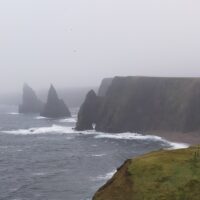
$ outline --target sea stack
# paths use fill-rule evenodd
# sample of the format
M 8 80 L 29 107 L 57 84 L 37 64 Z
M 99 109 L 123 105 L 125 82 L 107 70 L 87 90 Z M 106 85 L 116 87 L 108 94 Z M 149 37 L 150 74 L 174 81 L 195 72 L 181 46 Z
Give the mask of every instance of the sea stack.
M 37 98 L 36 94 L 33 89 L 26 84 L 24 84 L 23 88 L 23 92 L 22 103 L 23 104 L 19 105 L 19 113 L 25 113 L 23 114 L 30 113 L 40 113 L 43 109 L 44 104 Z
M 51 118 L 56 118 L 71 117 L 71 114 L 68 108 L 62 99 L 59 99 L 56 91 L 53 85 L 51 85 L 51 86 L 48 93 L 47 103 L 45 105 L 43 112 L 42 111 L 41 116 Z
M 78 122 L 76 126 L 76 130 L 90 130 L 94 128 L 93 125 L 94 124 L 96 124 L 98 110 L 99 99 L 96 94 L 92 89 L 90 92 L 89 91 L 84 102 L 82 105 L 78 114 Z

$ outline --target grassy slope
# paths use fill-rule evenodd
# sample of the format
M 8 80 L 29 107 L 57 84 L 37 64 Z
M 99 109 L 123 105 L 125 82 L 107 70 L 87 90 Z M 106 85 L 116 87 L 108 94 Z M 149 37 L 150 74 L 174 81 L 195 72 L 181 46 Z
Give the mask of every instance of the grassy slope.
M 200 200 L 200 150 L 196 147 L 191 147 L 187 149 L 168 151 L 163 150 L 147 154 L 138 158 L 126 161 L 125 163 L 118 171 L 111 180 L 96 193 L 93 200 Z

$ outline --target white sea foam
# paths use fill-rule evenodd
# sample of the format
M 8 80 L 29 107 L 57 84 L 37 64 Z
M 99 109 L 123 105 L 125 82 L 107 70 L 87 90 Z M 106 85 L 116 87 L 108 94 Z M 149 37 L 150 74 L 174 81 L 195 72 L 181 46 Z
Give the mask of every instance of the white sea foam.
M 13 112 L 11 112 L 6 114 L 10 115 L 19 115 L 21 113 Z
M 73 127 L 67 127 L 55 125 L 49 127 L 45 127 L 34 128 L 26 129 L 10 130 L 5 131 L 1 131 L 1 132 L 10 134 L 19 135 L 25 135 L 38 134 L 55 133 L 61 133 L 59 134 L 68 133 L 72 133 L 75 131 L 71 128 Z
M 110 179 L 114 176 L 113 175 L 118 171 L 114 170 L 112 172 L 106 173 L 108 174 L 98 176 L 94 178 L 91 179 L 94 181 L 105 181 Z
M 91 156 L 96 157 L 101 157 L 107 155 L 105 154 L 94 154 Z
M 63 119 L 59 120 L 59 122 L 64 123 L 66 122 L 71 123 L 76 123 L 78 121 L 74 118 L 65 118 L 67 119 Z
M 140 134 L 127 132 L 127 133 L 112 134 L 104 133 L 100 134 L 94 137 L 97 138 L 106 138 L 115 139 L 130 140 L 162 140 L 162 138 L 158 136 L 150 135 L 142 135 Z
M 183 143 L 179 143 L 171 142 L 161 137 L 152 135 L 145 135 L 134 133 L 130 133 L 130 132 L 114 134 L 99 132 L 93 131 L 95 130 L 81 131 L 77 131 L 75 130 L 71 127 L 63 126 L 53 125 L 49 127 L 42 127 L 25 129 L 11 130 L 7 130 L 3 131 L 3 129 L 1 132 L 10 134 L 21 135 L 41 134 L 53 133 L 54 134 L 69 134 L 88 135 L 94 135 L 94 138 L 99 139 L 108 138 L 106 139 L 126 140 L 143 140 L 158 141 L 163 142 L 164 145 L 168 145 L 170 147 L 167 149 L 176 149 L 187 148 L 190 146 L 187 144 Z
M 36 117 L 34 118 L 39 120 L 40 119 L 49 119 L 46 117 L 40 116 L 36 116 L 38 117 Z
M 135 133 L 131 133 L 127 132 L 129 133 L 110 134 L 106 133 L 99 134 L 94 137 L 97 138 L 108 138 L 113 139 L 130 140 L 144 140 L 159 141 L 163 142 L 165 144 L 169 145 L 169 148 L 166 149 L 179 149 L 188 148 L 189 146 L 189 144 L 183 143 L 179 143 L 171 142 L 161 137 L 153 135 L 144 135 Z
M 191 145 L 184 143 L 178 143 L 172 142 L 165 140 L 164 139 L 165 143 L 167 143 L 170 147 L 166 149 L 171 150 L 172 150 L 175 149 L 173 150 L 178 149 L 182 149 L 187 148 Z

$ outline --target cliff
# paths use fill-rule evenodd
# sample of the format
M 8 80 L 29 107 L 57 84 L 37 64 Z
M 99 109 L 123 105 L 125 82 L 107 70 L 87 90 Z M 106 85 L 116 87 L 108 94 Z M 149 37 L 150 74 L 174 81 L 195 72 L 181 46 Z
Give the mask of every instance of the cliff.
M 98 110 L 96 120 L 90 123 L 96 123 L 96 130 L 107 132 L 126 132 L 128 131 L 133 132 L 166 131 L 192 132 L 200 130 L 200 78 L 173 78 L 151 77 L 115 77 L 110 85 L 106 94 L 104 97 L 98 97 L 100 102 L 95 110 Z M 81 114 L 80 118 L 82 119 L 89 113 L 85 112 Z M 79 125 L 82 122 L 78 121 Z M 88 112 L 92 112 L 89 109 Z
M 103 96 L 101 97 L 106 96 L 106 92 L 107 94 L 108 89 L 110 86 L 112 82 L 113 78 L 104 78 L 101 83 L 98 91 L 98 96 Z
M 110 180 L 101 188 L 97 191 L 92 200 L 142 200 L 146 199 L 151 200 L 199 200 L 200 190 L 200 152 L 199 147 L 191 147 L 187 149 L 168 151 L 163 150 L 147 154 L 148 155 L 141 156 L 135 159 L 131 159 L 125 162 L 118 170 L 111 180 Z
M 68 108 L 65 104 L 63 100 L 59 99 L 56 91 L 52 84 L 51 86 L 48 93 L 47 103 L 45 105 L 43 112 L 42 111 L 41 116 L 47 117 L 50 118 L 55 118 L 70 117 L 71 115 L 71 114 Z
M 19 113 L 40 113 L 42 111 L 44 104 L 37 98 L 36 94 L 33 89 L 26 84 L 24 84 L 23 88 L 23 92 L 22 103 L 23 104 L 19 105 Z

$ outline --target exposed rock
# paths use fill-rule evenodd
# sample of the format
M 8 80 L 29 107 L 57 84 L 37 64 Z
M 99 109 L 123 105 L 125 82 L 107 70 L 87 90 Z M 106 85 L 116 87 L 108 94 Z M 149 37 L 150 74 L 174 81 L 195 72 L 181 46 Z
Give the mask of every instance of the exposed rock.
M 78 114 L 78 122 L 76 126 L 76 130 L 89 130 L 93 129 L 93 124 L 96 124 L 97 120 L 98 109 L 99 105 L 99 99 L 96 94 L 92 89 L 87 95 L 85 101 L 81 107 Z
M 106 96 L 106 94 L 110 85 L 111 85 L 113 78 L 104 78 L 102 81 L 98 91 L 98 96 L 102 96 L 102 97 Z
M 185 199 L 192 200 L 199 200 L 200 188 L 200 164 L 199 147 L 189 147 L 191 148 L 171 151 L 165 151 L 161 150 L 156 152 L 153 152 L 137 158 L 128 160 L 118 169 L 116 174 L 101 188 L 97 191 L 92 200 L 142 200 L 146 199 L 157 200 L 175 200 L 173 199 L 181 200 Z
M 23 88 L 23 92 L 22 103 L 23 104 L 19 105 L 19 113 L 40 113 L 43 109 L 44 104 L 37 98 L 36 94 L 31 87 L 30 87 L 26 84 L 24 84 Z
M 55 118 L 70 117 L 71 115 L 71 114 L 68 108 L 65 104 L 63 100 L 59 99 L 56 91 L 52 84 L 51 86 L 48 93 L 47 103 L 45 105 L 43 112 L 42 111 L 41 116 L 47 117 L 50 118 Z
M 99 100 L 98 107 L 94 110 L 96 118 L 96 123 L 93 121 L 96 125 L 96 130 L 107 132 L 140 132 L 167 131 L 192 132 L 200 130 L 200 78 L 170 78 L 148 77 L 115 77 L 109 87 L 105 96 Z M 89 110 L 83 103 L 82 111 L 84 108 L 84 115 L 80 113 L 78 121 L 78 125 L 82 121 L 86 120 L 88 115 L 90 115 L 92 111 L 91 107 Z M 95 113 L 97 109 L 98 113 Z

